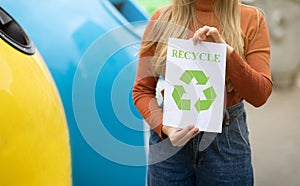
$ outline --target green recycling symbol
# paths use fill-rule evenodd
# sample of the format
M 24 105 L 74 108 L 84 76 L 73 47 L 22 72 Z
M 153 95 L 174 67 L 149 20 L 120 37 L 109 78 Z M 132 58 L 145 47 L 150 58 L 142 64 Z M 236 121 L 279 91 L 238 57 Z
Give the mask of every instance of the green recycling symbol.
M 189 85 L 194 78 L 197 82 L 197 85 L 206 85 L 209 79 L 203 71 L 199 70 L 187 70 L 181 75 L 180 80 L 188 85 Z M 209 109 L 217 96 L 214 89 L 211 85 L 210 87 L 203 90 L 204 95 L 206 99 L 207 100 L 201 100 L 199 97 L 194 105 L 198 113 L 205 110 L 209 110 Z M 179 110 L 185 110 L 190 111 L 191 109 L 191 100 L 186 99 L 182 99 L 183 95 L 186 93 L 184 87 L 181 85 L 175 85 L 172 94 L 172 96 Z

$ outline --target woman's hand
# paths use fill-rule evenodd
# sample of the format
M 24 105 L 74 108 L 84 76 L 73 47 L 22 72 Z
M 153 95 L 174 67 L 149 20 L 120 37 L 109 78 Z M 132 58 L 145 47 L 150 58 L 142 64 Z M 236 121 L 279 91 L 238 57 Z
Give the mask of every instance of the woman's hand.
M 205 41 L 218 43 L 222 43 L 227 45 L 227 57 L 230 56 L 233 51 L 233 48 L 227 44 L 219 32 L 215 27 L 205 26 L 203 26 L 195 32 L 192 39 L 194 42 L 194 44 L 200 43 L 201 41 Z
M 167 126 L 164 125 L 162 128 L 162 132 L 166 134 L 169 138 L 173 146 L 177 147 L 181 147 L 185 145 L 190 139 L 196 136 L 200 132 L 198 128 L 197 129 L 194 125 L 190 125 L 182 129 L 177 128 L 173 127 Z

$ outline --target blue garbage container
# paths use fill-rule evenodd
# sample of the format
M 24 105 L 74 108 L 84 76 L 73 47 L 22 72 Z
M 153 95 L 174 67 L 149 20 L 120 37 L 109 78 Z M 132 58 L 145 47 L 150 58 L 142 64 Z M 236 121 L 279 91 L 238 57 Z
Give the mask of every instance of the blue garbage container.
M 146 158 L 144 146 L 144 140 L 142 119 L 134 108 L 131 98 L 131 89 L 135 76 L 138 48 L 142 33 L 148 17 L 133 1 L 125 0 L 68 0 L 64 1 L 58 0 L 47 1 L 31 0 L 26 1 L 2 0 L 1 5 L 21 24 L 40 51 L 53 76 L 62 99 L 67 118 L 70 136 L 71 145 L 73 185 L 144 185 L 146 172 Z

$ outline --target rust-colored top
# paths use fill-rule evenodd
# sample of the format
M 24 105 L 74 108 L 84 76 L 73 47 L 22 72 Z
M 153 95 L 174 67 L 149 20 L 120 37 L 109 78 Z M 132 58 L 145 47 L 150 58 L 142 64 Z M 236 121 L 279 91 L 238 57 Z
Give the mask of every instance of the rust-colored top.
M 244 36 L 244 52 L 245 60 L 234 51 L 231 55 L 227 57 L 226 66 L 226 76 L 229 77 L 234 87 L 233 91 L 227 93 L 226 104 L 227 107 L 234 105 L 243 100 L 245 100 L 254 106 L 258 107 L 262 105 L 266 102 L 272 91 L 272 83 L 270 69 L 270 42 L 268 30 L 265 20 L 261 12 L 257 11 L 255 8 L 244 5 L 240 5 L 241 15 L 241 25 Z M 154 57 L 154 49 L 140 54 L 135 83 L 133 89 L 133 99 L 136 106 L 140 113 L 154 131 L 156 131 L 161 138 L 162 136 L 162 118 L 163 114 L 162 109 L 158 104 L 156 98 L 156 88 L 158 77 L 152 72 L 150 63 L 152 55 Z M 202 0 L 196 0 L 197 11 L 196 13 L 199 20 L 199 26 L 201 27 L 205 25 L 218 27 L 218 22 L 215 17 L 212 10 L 212 1 Z M 153 15 L 145 31 L 144 37 L 151 29 L 150 23 L 158 19 L 161 10 L 157 10 Z M 193 33 L 195 31 L 191 28 L 190 28 Z

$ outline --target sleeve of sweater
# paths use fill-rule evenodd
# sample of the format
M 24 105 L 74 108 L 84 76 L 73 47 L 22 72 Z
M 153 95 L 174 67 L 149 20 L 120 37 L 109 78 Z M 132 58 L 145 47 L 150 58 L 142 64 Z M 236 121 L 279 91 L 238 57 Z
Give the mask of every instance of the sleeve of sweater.
M 136 107 L 142 116 L 147 122 L 154 131 L 163 139 L 162 128 L 162 119 L 163 113 L 162 108 L 158 105 L 156 97 L 156 88 L 157 82 L 159 77 L 152 72 L 151 65 L 151 60 L 154 55 L 155 46 L 151 48 L 151 49 L 145 52 L 140 54 L 136 76 L 136 77 L 132 92 L 133 94 L 133 100 Z M 153 14 L 146 28 L 142 41 L 141 45 L 145 44 L 148 33 L 151 32 L 152 27 L 159 14 L 158 11 Z
M 270 68 L 270 41 L 268 29 L 263 15 L 259 11 L 254 18 L 252 18 L 247 27 L 245 42 L 246 46 L 245 51 L 245 57 L 246 61 L 238 55 L 235 51 L 231 54 L 227 60 L 227 67 L 226 72 L 235 88 L 244 99 L 251 104 L 256 107 L 262 106 L 266 102 L 272 91 L 273 84 L 272 82 Z

